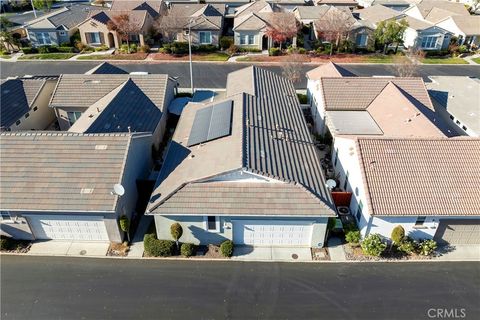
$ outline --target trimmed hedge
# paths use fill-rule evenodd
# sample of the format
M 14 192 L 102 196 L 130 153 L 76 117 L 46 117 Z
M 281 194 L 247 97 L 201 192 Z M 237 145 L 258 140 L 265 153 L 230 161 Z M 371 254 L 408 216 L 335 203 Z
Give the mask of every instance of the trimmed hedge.
M 224 257 L 230 257 L 233 255 L 234 245 L 232 241 L 230 240 L 226 240 L 220 245 L 220 249 L 221 253 Z
M 157 257 L 165 257 L 172 256 L 175 251 L 175 242 L 170 240 L 158 240 L 155 234 L 146 234 L 144 237 L 144 248 L 145 252 L 148 256 Z
M 189 257 L 195 255 L 196 251 L 196 246 L 192 243 L 182 243 L 180 251 L 181 251 L 181 255 L 185 257 Z
M 31 54 L 38 53 L 38 50 L 36 48 L 32 47 L 23 47 L 22 50 L 23 53 L 26 54 Z
M 281 51 L 279 48 L 270 48 L 269 51 L 269 55 L 272 56 L 277 56 L 281 55 L 282 52 Z

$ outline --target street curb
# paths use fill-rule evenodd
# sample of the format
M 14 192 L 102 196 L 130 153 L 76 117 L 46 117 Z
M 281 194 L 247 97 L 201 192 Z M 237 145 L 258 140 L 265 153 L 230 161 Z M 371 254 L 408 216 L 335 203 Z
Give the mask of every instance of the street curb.
M 172 257 L 165 258 L 157 257 L 137 257 L 105 256 L 94 256 L 72 255 L 45 255 L 41 254 L 9 253 L 0 252 L 0 256 L 15 256 L 38 257 L 53 257 L 76 258 L 103 259 L 130 260 L 146 260 L 169 261 L 189 261 L 196 262 L 200 261 L 213 262 L 253 262 L 276 263 L 291 263 L 334 264 L 340 264 L 347 263 L 351 264 L 378 263 L 419 263 L 458 262 L 480 262 L 480 260 L 472 259 L 459 259 L 445 260 L 433 259 L 411 260 L 374 261 L 347 260 L 343 261 L 318 260 L 314 261 L 302 261 L 280 260 L 272 260 L 234 259 L 216 258 L 218 259 L 208 258 L 194 258 Z

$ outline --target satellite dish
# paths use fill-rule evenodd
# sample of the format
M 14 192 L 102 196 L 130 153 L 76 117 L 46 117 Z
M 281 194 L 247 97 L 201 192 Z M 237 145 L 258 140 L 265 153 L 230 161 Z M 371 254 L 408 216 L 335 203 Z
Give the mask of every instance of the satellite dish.
M 328 179 L 326 182 L 327 187 L 330 189 L 331 189 L 335 188 L 337 184 L 336 185 L 336 181 L 332 179 Z
M 125 191 L 124 187 L 120 184 L 115 184 L 113 188 L 113 190 L 112 194 L 119 196 L 123 196 L 125 192 Z

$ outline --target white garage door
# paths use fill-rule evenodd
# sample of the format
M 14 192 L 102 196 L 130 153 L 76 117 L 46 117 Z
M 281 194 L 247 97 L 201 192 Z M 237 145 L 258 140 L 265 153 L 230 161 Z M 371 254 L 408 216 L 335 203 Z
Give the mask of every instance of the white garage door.
M 108 240 L 108 236 L 102 216 L 78 216 L 56 215 L 43 215 L 41 216 L 29 216 L 28 220 L 33 233 L 36 239 L 74 240 L 97 241 L 104 241 Z
M 259 220 L 253 221 L 233 221 L 233 240 L 235 244 L 243 245 L 262 246 L 311 246 L 312 224 L 308 223 L 303 223 L 283 221 Z

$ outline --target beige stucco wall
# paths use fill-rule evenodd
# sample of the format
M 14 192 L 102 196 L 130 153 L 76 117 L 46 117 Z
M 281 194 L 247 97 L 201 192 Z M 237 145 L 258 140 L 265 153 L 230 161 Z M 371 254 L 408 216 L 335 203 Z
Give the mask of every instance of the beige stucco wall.
M 235 31 L 234 36 L 234 44 L 239 47 L 246 48 L 262 49 L 262 40 L 265 33 L 266 32 L 258 31 Z M 244 45 L 240 44 L 240 35 L 243 34 L 253 35 L 255 43 L 252 45 Z M 270 41 L 269 39 L 269 43 L 270 45 Z
M 70 128 L 70 124 L 68 118 L 67 112 L 70 111 L 75 112 L 73 111 L 84 112 L 89 108 L 79 107 L 67 107 L 69 108 L 55 107 L 55 112 L 60 128 L 61 131 L 66 131 Z
M 97 44 L 90 44 L 87 40 L 86 33 L 99 32 L 103 34 L 103 44 L 109 47 L 113 47 L 118 48 L 121 42 L 118 38 L 116 32 L 108 30 L 107 26 L 101 23 L 97 22 L 91 19 L 79 26 L 80 35 L 82 43 L 92 46 L 101 46 Z M 109 33 L 111 33 L 113 37 L 113 44 L 109 38 Z

